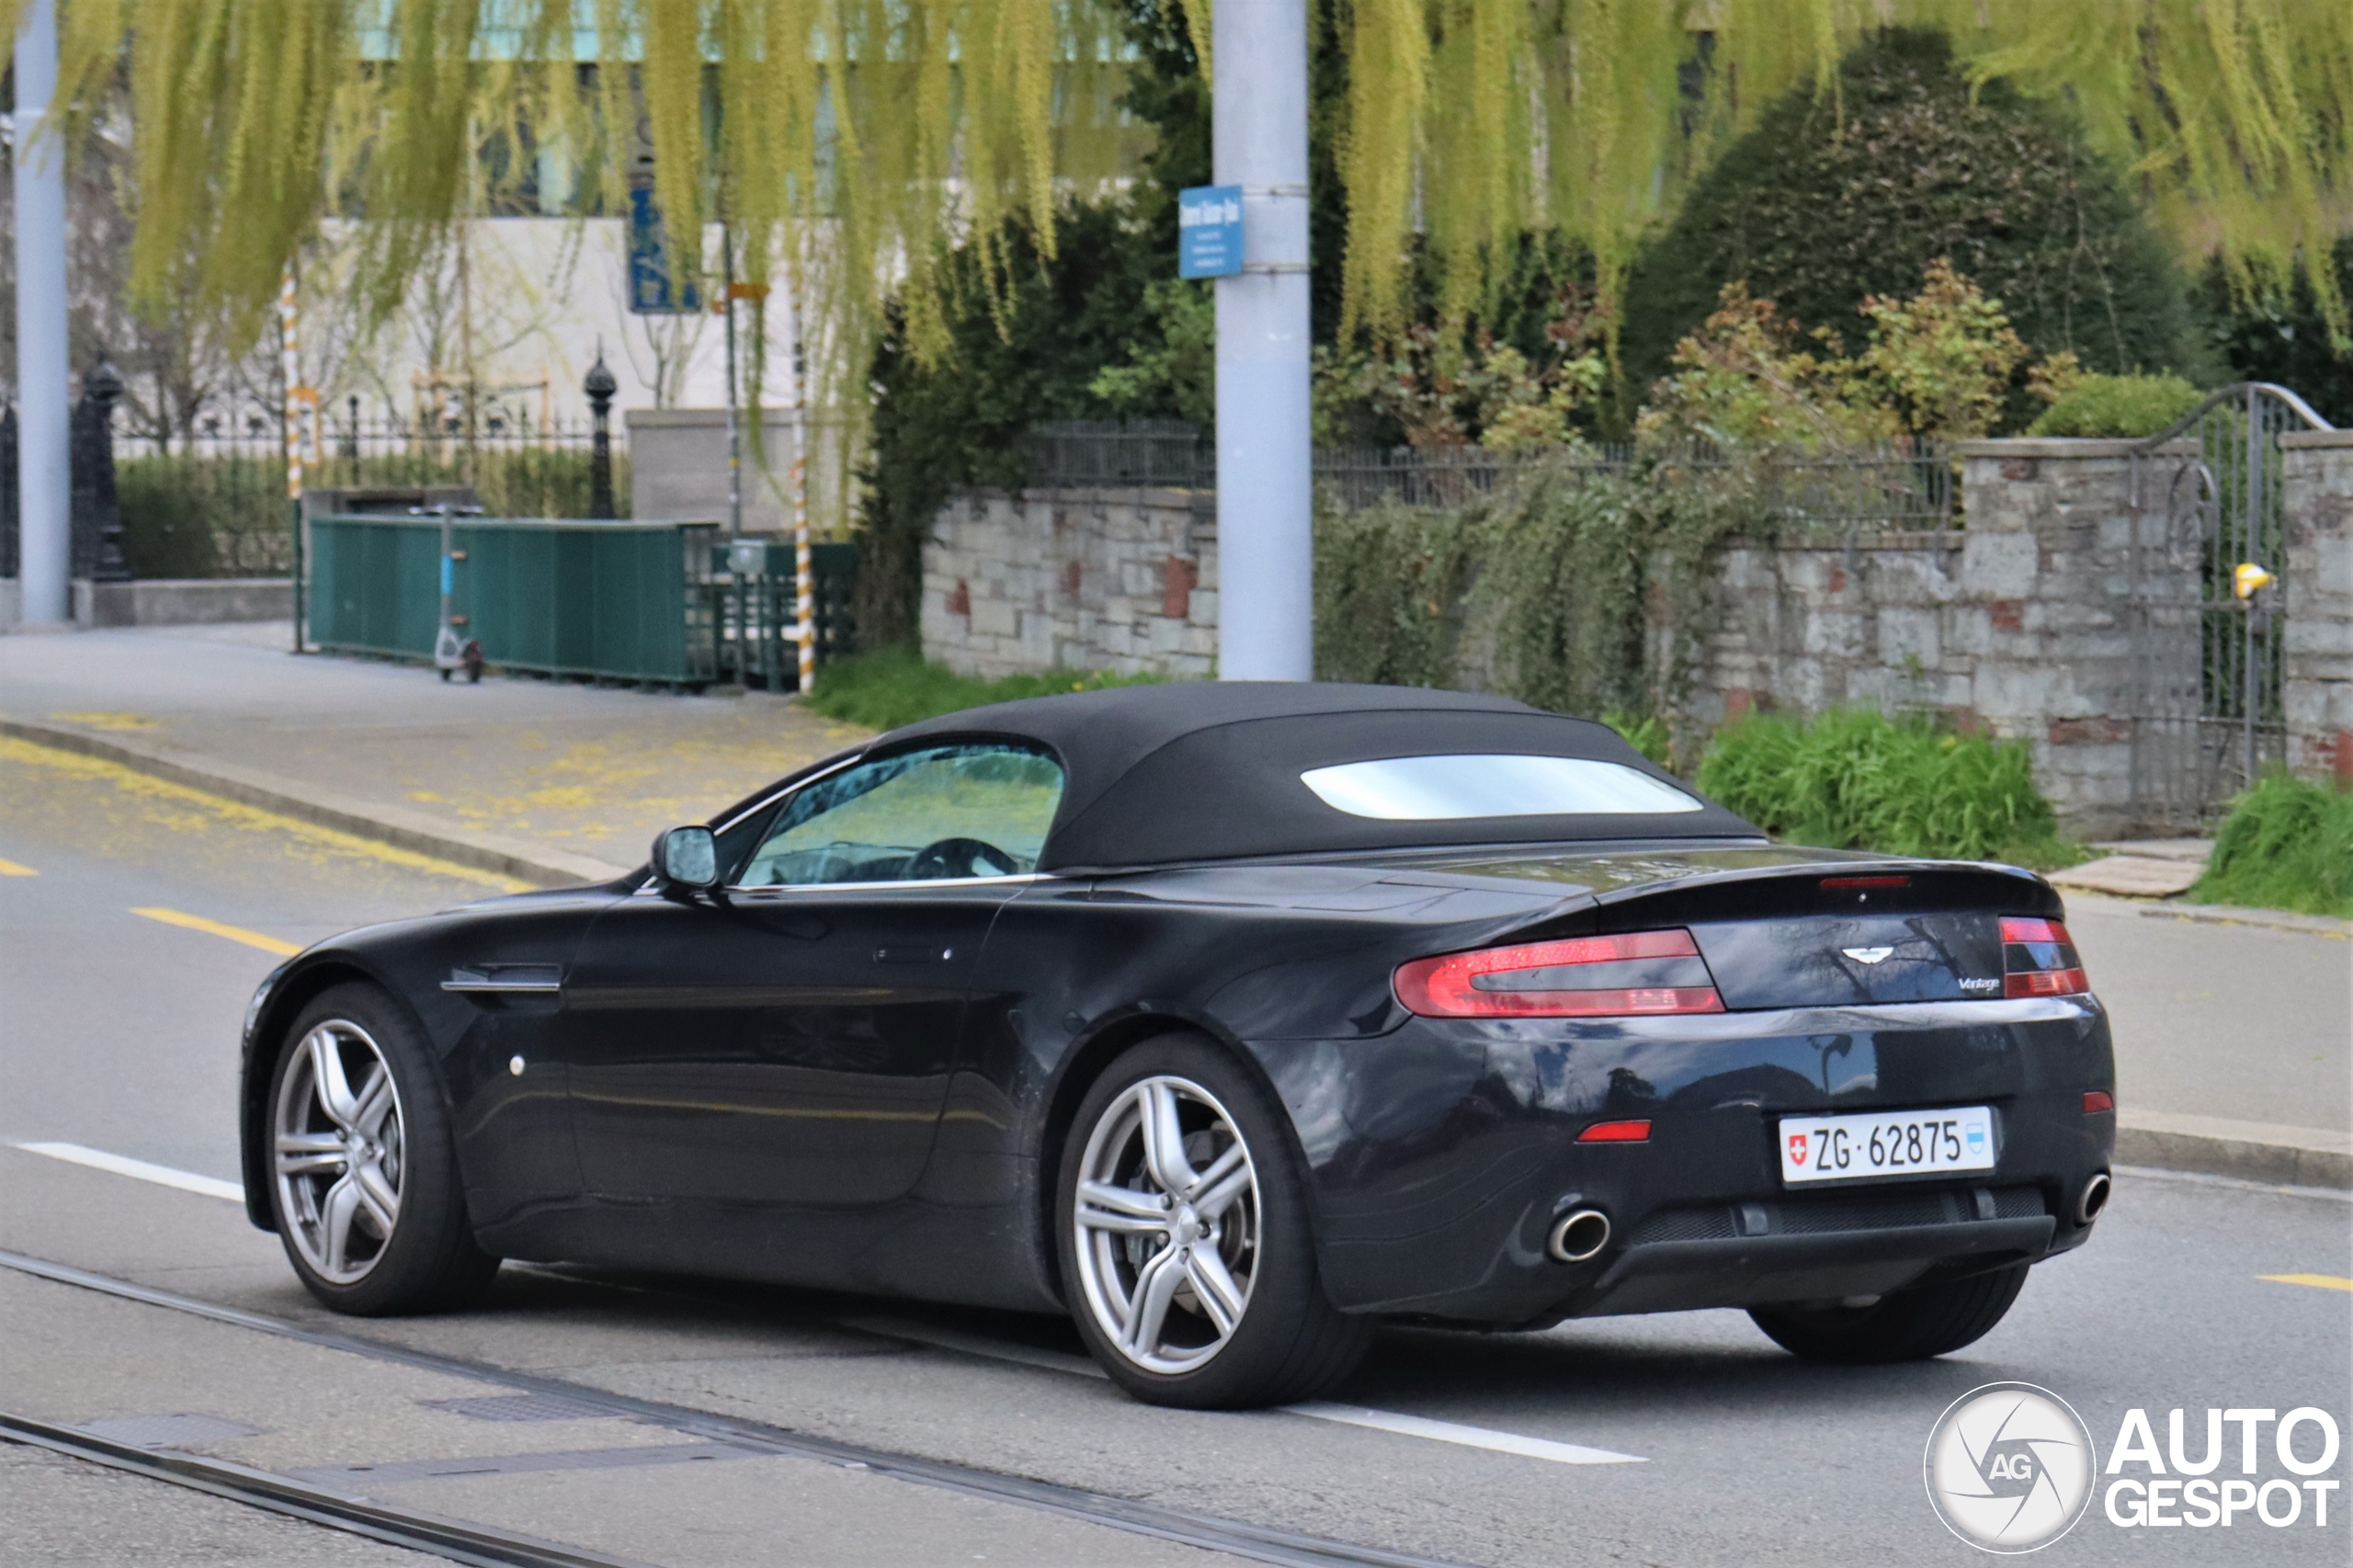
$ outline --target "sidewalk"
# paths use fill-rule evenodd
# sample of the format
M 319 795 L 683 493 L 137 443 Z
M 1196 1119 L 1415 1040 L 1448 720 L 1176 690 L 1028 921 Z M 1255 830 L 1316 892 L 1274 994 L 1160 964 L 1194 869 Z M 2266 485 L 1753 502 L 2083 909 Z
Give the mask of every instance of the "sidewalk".
M 472 687 L 416 667 L 288 654 L 283 624 L 0 638 L 0 733 L 84 749 L 234 799 L 466 864 L 547 884 L 610 878 L 638 862 L 661 827 L 698 820 L 797 766 L 857 742 L 865 732 L 813 717 L 793 701 L 766 697 L 690 698 L 494 676 Z M 2353 946 L 2344 923 L 2141 903 L 2070 891 L 2069 918 L 2095 985 L 2112 1014 L 2119 1069 L 2119 1163 L 2188 1169 L 2269 1183 L 2353 1187 Z
M 429 668 L 288 653 L 290 628 L 279 623 L 119 630 L 71 635 L 0 637 L 0 733 L 89 751 L 236 799 L 466 864 L 548 884 L 609 878 L 641 862 L 655 832 L 697 820 L 799 766 L 860 740 L 868 732 L 813 717 L 791 700 L 769 697 L 696 698 L 492 676 L 478 686 L 441 682 Z

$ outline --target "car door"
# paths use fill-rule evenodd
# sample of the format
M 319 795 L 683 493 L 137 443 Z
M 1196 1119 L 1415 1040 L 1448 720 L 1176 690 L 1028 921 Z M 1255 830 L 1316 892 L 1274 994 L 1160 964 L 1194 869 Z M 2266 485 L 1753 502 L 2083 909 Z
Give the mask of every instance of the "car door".
M 1030 877 L 1062 789 L 1060 765 L 1034 750 L 987 743 L 926 746 L 861 762 L 803 785 L 779 804 L 722 892 L 688 897 L 648 892 L 620 901 L 592 926 L 565 991 L 563 1037 L 576 1136 L 586 1190 L 607 1199 L 779 1209 L 872 1207 L 905 1195 L 926 1163 L 955 1058 L 972 963 L 996 909 Z

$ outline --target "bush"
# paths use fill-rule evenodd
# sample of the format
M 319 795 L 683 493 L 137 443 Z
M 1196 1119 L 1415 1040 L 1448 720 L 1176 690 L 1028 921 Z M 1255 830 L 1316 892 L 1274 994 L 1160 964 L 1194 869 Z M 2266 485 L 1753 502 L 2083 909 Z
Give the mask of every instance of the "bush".
M 2187 896 L 2188 902 L 2282 909 L 2353 918 L 2353 793 L 2275 772 L 2236 799 L 2220 832 L 2205 874 Z
M 290 567 L 292 542 L 283 461 L 275 458 L 164 456 L 124 458 L 115 465 L 118 499 L 123 522 L 125 554 L 134 575 L 141 578 L 194 578 L 284 575 Z
M 2192 356 L 2211 353 L 2193 335 L 2183 280 L 2127 191 L 2057 108 L 2032 102 L 1998 79 L 1974 90 L 1940 34 L 1902 30 L 1880 34 L 1844 61 L 1836 96 L 1802 90 L 1764 109 L 1756 125 L 1696 183 L 1674 221 L 1641 256 L 1628 281 L 1621 349 L 1631 392 L 1639 397 L 1666 368 L 1675 346 L 1716 310 L 1722 287 L 1738 279 L 1807 328 L 1829 327 L 1851 342 L 1859 336 L 1866 296 L 1909 297 L 1930 260 L 1941 256 L 2004 306 L 2018 335 L 2040 357 L 2073 349 L 2086 368 L 2109 372 L 2189 368 Z
M 2298 256 L 2284 286 L 2274 290 L 2270 300 L 2235 298 L 2220 257 L 2209 262 L 2197 292 L 2209 320 L 2211 338 L 2229 367 L 2232 379 L 2268 381 L 2286 385 L 2305 398 L 2321 415 L 2339 426 L 2353 426 L 2353 355 L 2336 352 L 2313 286 L 2309 256 Z M 2340 296 L 2353 296 L 2353 233 L 2339 236 L 2325 265 L 2333 266 Z
M 2034 786 L 2026 745 L 1941 731 L 1926 719 L 1890 720 L 1872 710 L 1831 710 L 1803 723 L 1778 716 L 1751 715 L 1718 732 L 1694 777 L 1697 786 L 1776 837 L 1814 846 L 1868 849 L 1895 855 L 2006 861 L 2043 867 L 2070 863 L 2080 856 L 2058 836 L 2052 807 Z
M 2177 375 L 2105 375 L 2085 374 L 2074 387 L 2061 394 L 2029 427 L 2027 434 L 2039 437 L 2138 437 L 2156 435 L 2189 412 L 2204 394 L 2189 381 Z
M 961 676 L 944 666 L 926 662 L 912 649 L 897 645 L 820 665 L 807 706 L 823 716 L 881 731 L 893 729 L 940 714 L 989 704 L 1064 692 L 1153 683 L 1165 677 L 1155 676 L 1123 676 L 1104 672 L 1052 671 L 988 679 Z

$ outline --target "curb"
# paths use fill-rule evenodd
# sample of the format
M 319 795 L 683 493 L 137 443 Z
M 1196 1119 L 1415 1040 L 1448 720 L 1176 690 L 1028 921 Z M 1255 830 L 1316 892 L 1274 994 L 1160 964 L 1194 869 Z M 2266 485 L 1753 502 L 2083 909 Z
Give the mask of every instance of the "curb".
M 2265 1184 L 2353 1189 L 2353 1136 L 2324 1131 L 2175 1113 L 2120 1111 L 2113 1158 L 2116 1163 L 2219 1176 Z
M 2138 917 L 2261 927 L 2341 939 L 2353 938 L 2353 920 L 2279 910 L 2214 904 L 2188 904 L 2173 899 L 2159 900 L 2085 891 L 2070 887 L 2060 887 L 2069 908 L 2081 904 L 2106 914 L 2132 915 Z
M 547 887 L 605 882 L 630 874 L 630 868 L 500 835 L 453 827 L 418 812 L 336 795 L 273 775 L 190 754 L 141 747 L 48 725 L 0 719 L 0 734 L 97 758 L 242 803 L 409 851 Z

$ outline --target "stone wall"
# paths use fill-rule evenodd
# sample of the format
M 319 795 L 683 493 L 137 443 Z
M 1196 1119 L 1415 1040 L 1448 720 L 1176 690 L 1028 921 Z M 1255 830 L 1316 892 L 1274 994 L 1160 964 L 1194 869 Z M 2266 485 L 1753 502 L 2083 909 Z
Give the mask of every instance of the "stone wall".
M 1001 493 L 968 493 L 945 506 L 925 551 L 921 629 L 924 655 L 965 673 L 990 676 L 1051 668 L 1208 676 L 1215 665 L 1217 587 L 1213 497 L 1205 492 L 1073 489 L 1013 497 Z
M 2040 783 L 2075 830 L 2095 835 L 2154 826 L 2167 812 L 2148 776 L 2155 766 L 2135 722 L 2149 711 L 2151 624 L 2138 608 L 2153 596 L 2194 616 L 2199 588 L 2191 568 L 2154 582 L 2147 569 L 2163 512 L 2136 504 L 2130 441 L 1991 440 L 1961 446 L 1966 527 L 1945 534 L 1867 534 L 1838 547 L 1756 546 L 1727 551 L 1689 710 L 1702 730 L 1756 707 L 1811 711 L 1843 705 L 1935 710 L 1964 728 L 2030 744 Z
M 2073 832 L 2090 838 L 2187 826 L 2237 779 L 2235 752 L 2199 713 L 2201 544 L 2166 505 L 2173 476 L 2199 449 L 2190 442 L 2136 459 L 2133 441 L 2006 439 L 1961 445 L 1963 527 L 1945 532 L 1860 534 L 1844 542 L 1743 545 L 1724 552 L 1686 711 L 1699 733 L 1754 709 L 1810 712 L 1844 705 L 1937 711 L 1962 729 L 2027 742 L 2040 782 Z M 984 676 L 1061 666 L 1205 676 L 1213 668 L 1216 618 L 1215 497 L 1204 492 L 1070 491 L 1024 495 L 969 494 L 947 506 L 925 557 L 923 639 L 926 656 Z M 2284 437 L 2287 751 L 2293 767 L 2353 778 L 2353 432 Z M 1475 651 L 1465 650 L 1465 684 L 1478 685 Z
M 2284 435 L 2282 438 L 2283 508 L 2287 524 L 2283 698 L 2290 768 L 2310 775 L 2330 775 L 2353 787 L 2353 430 Z

